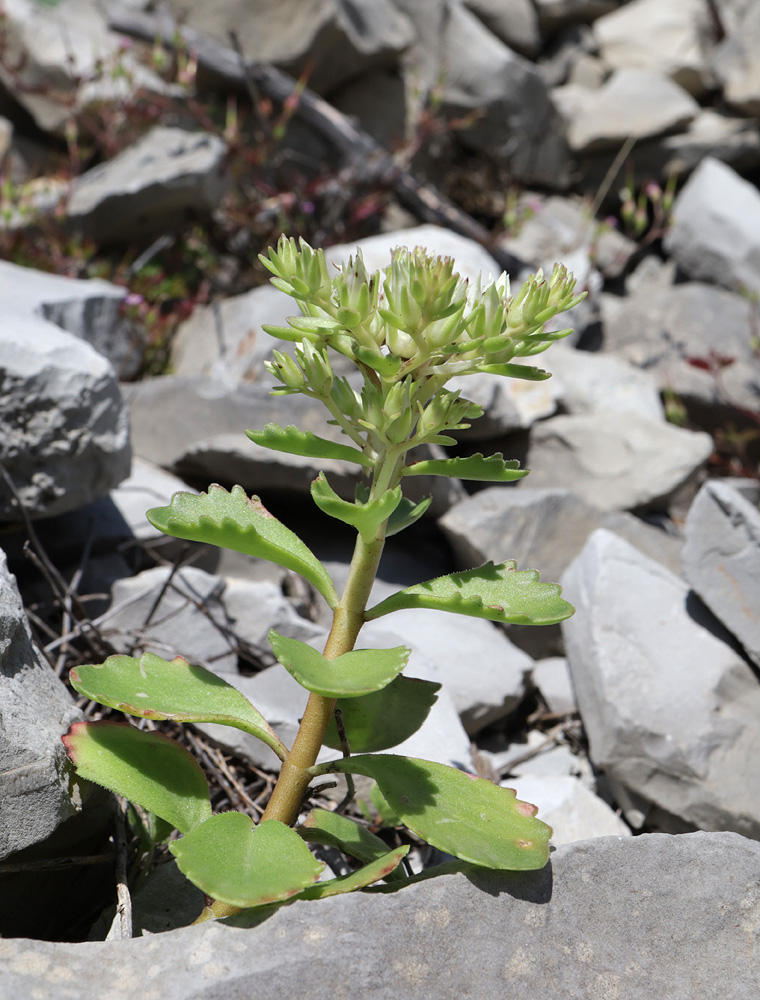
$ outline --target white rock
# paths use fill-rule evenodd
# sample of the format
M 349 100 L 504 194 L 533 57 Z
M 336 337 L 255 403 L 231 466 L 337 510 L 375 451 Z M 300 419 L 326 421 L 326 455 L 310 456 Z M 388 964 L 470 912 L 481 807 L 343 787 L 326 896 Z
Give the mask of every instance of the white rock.
M 570 414 L 591 414 L 603 411 L 613 411 L 635 413 L 651 421 L 664 421 L 664 413 L 658 386 L 649 374 L 612 355 L 580 351 L 557 344 L 542 358 L 542 367 L 551 372 L 559 384 L 558 391 L 563 408 Z
M 513 778 L 501 783 L 503 787 L 514 787 L 518 798 L 538 806 L 538 818 L 552 827 L 553 831 L 550 841 L 555 846 L 606 836 L 631 837 L 631 831 L 624 821 L 601 799 L 576 778 L 571 776 L 543 777 L 542 776 Z
M 685 90 L 666 77 L 647 70 L 633 69 L 622 69 L 616 71 L 602 87 L 590 92 L 571 122 L 568 132 L 568 141 L 574 152 L 587 153 L 618 146 L 630 138 L 642 139 L 685 128 L 699 112 L 699 105 Z
M 633 0 L 594 21 L 593 30 L 598 43 L 601 57 L 614 69 L 629 68 L 646 69 L 666 75 L 697 97 L 712 85 L 712 78 L 705 61 L 711 47 L 710 10 L 707 0 Z

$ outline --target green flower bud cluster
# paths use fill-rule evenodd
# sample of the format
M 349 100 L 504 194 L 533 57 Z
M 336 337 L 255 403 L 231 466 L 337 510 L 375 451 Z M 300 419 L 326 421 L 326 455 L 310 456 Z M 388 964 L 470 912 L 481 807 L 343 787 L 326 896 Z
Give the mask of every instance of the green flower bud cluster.
M 443 388 L 453 376 L 483 372 L 533 379 L 547 376 L 526 365 L 510 365 L 514 358 L 536 355 L 571 331 L 545 332 L 546 322 L 579 303 L 584 296 L 574 294 L 575 280 L 562 265 L 555 266 L 548 280 L 540 270 L 529 278 L 514 296 L 505 273 L 496 281 L 470 283 L 455 272 L 453 259 L 429 256 L 424 249 L 397 248 L 384 272 L 368 273 L 360 250 L 331 279 L 323 252 L 284 236 L 262 261 L 274 276 L 271 283 L 297 300 L 302 316 L 288 318 L 288 327 L 264 326 L 267 333 L 297 343 L 294 359 L 277 351 L 268 368 L 281 384 L 277 393 L 299 392 L 324 401 L 339 426 L 360 446 L 377 453 L 389 448 L 403 451 L 422 443 L 454 443 L 444 432 L 469 426 L 465 421 L 481 414 L 478 407 Z M 333 376 L 327 352 L 328 347 L 351 359 L 363 376 L 364 385 L 360 394 L 345 380 Z

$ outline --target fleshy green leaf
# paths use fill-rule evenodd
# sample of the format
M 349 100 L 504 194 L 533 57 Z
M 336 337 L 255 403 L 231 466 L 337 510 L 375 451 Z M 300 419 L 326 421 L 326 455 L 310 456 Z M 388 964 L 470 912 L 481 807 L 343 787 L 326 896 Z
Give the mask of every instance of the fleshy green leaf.
M 551 373 L 528 365 L 505 363 L 498 363 L 496 364 L 485 364 L 479 365 L 477 370 L 481 372 L 532 381 L 542 381 L 551 377 Z M 535 353 L 542 353 L 538 351 Z
M 367 864 L 355 871 L 333 879 L 319 882 L 303 891 L 297 898 L 312 900 L 350 892 L 365 888 L 382 879 L 393 875 L 404 856 L 409 852 L 409 845 L 404 845 L 391 851 L 374 861 Z
M 355 503 L 341 499 L 330 486 L 324 474 L 320 473 L 311 485 L 311 495 L 316 505 L 325 513 L 354 527 L 368 543 L 377 533 L 379 527 L 397 508 L 402 498 L 401 487 L 386 491 L 382 496 L 364 503 Z
M 398 745 L 415 733 L 424 722 L 437 698 L 440 684 L 401 675 L 380 691 L 359 698 L 339 699 L 335 709 L 340 709 L 347 741 L 352 752 L 357 753 L 384 750 Z M 334 749 L 341 749 L 341 744 L 334 717 L 329 723 L 324 743 Z
M 535 817 L 536 807 L 516 799 L 515 792 L 442 764 L 411 758 L 383 754 L 353 756 L 311 769 L 316 775 L 337 771 L 365 775 L 374 779 L 391 807 L 409 829 L 434 847 L 474 864 L 496 869 L 527 870 L 542 868 L 548 859 L 548 842 L 552 829 Z
M 574 614 L 574 607 L 562 598 L 559 584 L 539 582 L 539 573 L 534 570 L 516 571 L 514 560 L 497 565 L 489 562 L 480 567 L 460 573 L 454 573 L 415 585 L 398 592 L 367 611 L 364 618 L 369 621 L 399 609 L 423 608 L 447 611 L 504 623 L 537 625 L 558 623 Z
M 528 475 L 529 470 L 520 470 L 518 460 L 505 461 L 500 454 L 485 457 L 480 453 L 466 457 L 459 457 L 418 461 L 404 468 L 403 475 L 440 475 L 480 481 L 501 482 L 509 482 L 521 479 Z
M 316 881 L 324 867 L 311 853 L 302 839 L 293 829 L 276 820 L 265 820 L 254 826 L 250 817 L 238 812 L 228 812 L 213 816 L 181 839 L 169 845 L 183 874 L 208 895 L 234 906 L 252 907 L 289 899 Z
M 245 432 L 248 438 L 260 446 L 286 453 L 324 459 L 333 459 L 351 462 L 367 467 L 371 465 L 371 459 L 356 448 L 320 437 L 308 431 L 303 431 L 292 425 L 283 427 L 275 423 L 267 423 L 263 430 L 249 430 Z
M 126 723 L 101 721 L 75 723 L 62 739 L 69 757 L 82 777 L 101 785 L 154 813 L 184 834 L 211 816 L 208 783 L 197 761 L 184 747 L 160 733 L 141 731 Z
M 321 809 L 313 809 L 297 831 L 303 839 L 311 843 L 316 843 L 337 848 L 352 857 L 366 863 L 376 861 L 387 856 L 388 845 L 364 826 L 350 818 L 339 813 Z
M 326 658 L 311 646 L 298 640 L 282 636 L 272 629 L 269 633 L 269 639 L 276 657 L 300 684 L 308 690 L 329 698 L 355 698 L 379 691 L 391 682 L 406 666 L 411 651 L 406 647 L 397 647 L 390 649 L 372 649 L 352 650 L 332 660 Z
M 417 503 L 403 497 L 398 505 L 389 518 L 386 529 L 386 538 L 400 532 L 418 520 L 428 509 L 432 501 L 432 496 L 427 496 Z
M 95 701 L 135 716 L 153 719 L 169 719 L 180 722 L 212 722 L 240 729 L 262 740 L 283 760 L 287 757 L 287 749 L 263 717 L 239 691 L 220 677 L 202 667 L 193 665 L 180 657 L 167 661 L 151 653 L 146 653 L 138 658 L 116 655 L 97 665 L 83 665 L 70 670 L 70 682 L 77 692 Z
M 258 497 L 254 496 L 249 499 L 241 486 L 234 486 L 231 492 L 213 483 L 208 492 L 197 495 L 184 492 L 174 493 L 169 506 L 150 509 L 146 515 L 152 525 L 167 534 L 180 538 L 211 544 L 268 560 L 298 573 L 315 586 L 333 610 L 337 606 L 339 599 L 327 570 L 300 538 L 266 510 Z

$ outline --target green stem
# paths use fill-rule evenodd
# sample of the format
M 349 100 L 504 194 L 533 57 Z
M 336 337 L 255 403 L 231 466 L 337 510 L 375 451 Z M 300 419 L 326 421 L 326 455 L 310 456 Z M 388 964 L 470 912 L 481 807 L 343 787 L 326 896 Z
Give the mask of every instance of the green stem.
M 299 729 L 287 759 L 283 764 L 275 787 L 261 820 L 275 819 L 290 826 L 296 822 L 301 805 L 313 776 L 308 770 L 314 765 L 337 701 L 311 692 Z M 332 627 L 322 654 L 330 661 L 352 650 L 365 619 L 364 615 L 385 542 L 386 523 L 382 523 L 374 539 L 367 542 L 358 534 L 344 592 L 334 612 Z M 399 453 L 395 451 L 385 454 L 376 467 L 373 486 L 388 489 L 398 478 Z M 241 909 L 217 900 L 204 909 L 196 923 L 238 913 Z

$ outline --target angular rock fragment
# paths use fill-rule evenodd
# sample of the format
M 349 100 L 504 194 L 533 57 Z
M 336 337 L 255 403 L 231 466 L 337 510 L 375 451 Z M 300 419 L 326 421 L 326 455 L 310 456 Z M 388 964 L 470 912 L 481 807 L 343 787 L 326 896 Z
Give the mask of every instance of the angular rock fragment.
M 568 131 L 568 142 L 576 153 L 590 153 L 606 148 L 618 146 L 629 138 L 644 139 L 661 134 L 680 130 L 689 124 L 699 112 L 699 105 L 685 90 L 664 76 L 643 69 L 619 69 L 598 90 L 589 92 L 571 121 Z
M 714 417 L 730 406 L 751 408 L 757 405 L 757 388 L 760 377 L 760 365 L 753 350 L 751 332 L 754 328 L 756 308 L 746 297 L 700 281 L 687 281 L 675 285 L 659 287 L 644 286 L 626 299 L 614 315 L 608 314 L 604 330 L 605 342 L 610 351 L 654 377 L 661 391 L 672 390 L 689 406 L 694 406 L 697 415 Z M 709 370 L 711 356 L 720 362 L 720 380 Z
M 665 239 L 666 250 L 675 258 L 681 271 L 691 278 L 721 285 L 732 291 L 747 290 L 754 293 L 760 292 L 760 194 L 755 186 L 744 180 L 731 168 L 712 157 L 707 157 L 694 172 L 676 199 L 673 208 L 673 222 Z
M 15 488 L 18 500 L 32 517 L 49 516 L 73 510 L 103 496 L 129 474 L 130 451 L 127 413 L 112 366 L 88 344 L 33 315 L 14 313 L 7 315 L 0 337 L 0 367 L 4 396 L 0 414 L 0 460 Z M 22 520 L 11 486 L 4 477 L 0 482 L 0 520 Z
M 666 423 L 652 421 L 633 413 L 600 411 L 591 415 L 553 417 L 536 425 L 532 431 L 528 464 L 532 486 L 560 486 L 572 490 L 588 503 L 605 510 L 627 510 L 666 505 L 680 489 L 690 482 L 712 452 L 713 444 L 709 435 L 685 430 Z
M 102 244 L 127 243 L 137 238 L 160 234 L 191 219 L 206 216 L 218 206 L 226 187 L 224 168 L 226 145 L 222 139 L 210 133 L 186 131 L 175 127 L 157 126 L 114 158 L 88 171 L 76 180 L 66 209 L 69 227 Z
M 756 665 L 760 668 L 760 511 L 730 486 L 714 479 L 703 486 L 691 507 L 684 526 L 685 542 L 682 554 L 684 578 L 715 615 L 737 638 Z
M 690 597 L 687 585 L 609 531 L 596 531 L 563 578 L 564 594 L 576 607 L 576 615 L 562 625 L 580 713 L 588 737 L 591 761 L 626 787 L 657 806 L 705 830 L 733 830 L 754 838 L 760 837 L 760 773 L 754 763 L 760 753 L 760 682 L 744 659 L 715 632 L 715 621 Z
M 5 553 L 0 550 L 0 859 L 48 837 L 65 820 L 82 809 L 81 789 L 74 781 L 60 737 L 82 716 L 68 692 L 34 645 L 14 577 L 8 570 Z

